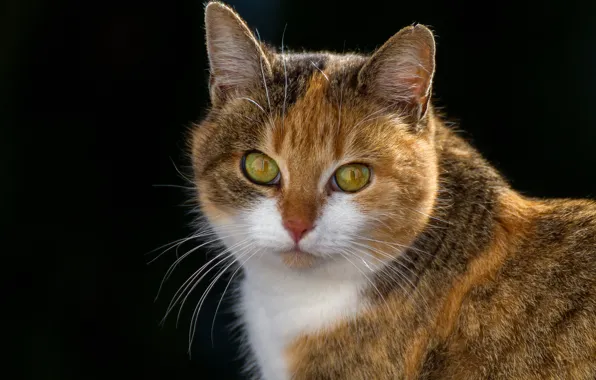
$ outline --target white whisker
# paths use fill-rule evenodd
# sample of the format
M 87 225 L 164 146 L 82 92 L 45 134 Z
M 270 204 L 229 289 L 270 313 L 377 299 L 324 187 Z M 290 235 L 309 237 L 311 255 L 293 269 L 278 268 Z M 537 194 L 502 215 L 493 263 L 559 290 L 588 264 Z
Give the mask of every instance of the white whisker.
M 238 267 L 232 274 L 228 282 L 216 307 L 213 318 L 212 322 L 211 331 L 211 337 L 212 347 L 214 344 L 214 339 L 213 334 L 216 317 L 219 310 L 221 304 L 224 298 L 226 292 L 232 281 L 234 277 L 241 268 L 256 254 L 260 252 L 262 253 L 263 252 L 257 249 L 256 248 L 255 252 L 250 255 L 245 261 L 241 263 Z
M 190 179 L 181 172 L 177 167 L 175 163 L 171 157 L 170 156 L 170 160 L 172 164 L 177 172 L 182 178 L 183 179 L 194 186 L 195 185 L 194 181 Z
M 340 89 L 340 96 L 338 108 L 338 120 L 337 131 L 338 135 L 341 128 L 341 117 L 342 113 L 343 97 L 343 91 L 344 87 L 343 86 L 343 82 L 341 82 Z
M 172 298 L 166 310 L 166 312 L 161 322 L 163 324 L 175 306 L 186 293 L 189 288 L 198 277 L 197 282 L 200 282 L 208 273 L 224 261 L 228 257 L 232 255 L 229 252 L 233 249 L 246 243 L 249 239 L 245 239 L 224 250 L 211 259 L 195 272 L 181 285 Z M 224 255 L 228 255 L 215 264 L 202 275 L 201 274 L 211 263 Z M 181 308 L 177 316 L 179 317 L 181 310 Z M 176 323 L 178 325 L 178 317 Z M 184 301 L 187 300 L 185 296 Z M 182 309 L 183 303 L 181 307 Z
M 406 288 L 401 284 L 399 280 L 403 280 L 407 282 L 410 286 L 413 292 L 417 292 L 420 294 L 422 301 L 427 309 L 431 309 L 430 308 L 424 296 L 418 290 L 416 286 L 406 275 L 395 268 L 388 265 L 387 266 L 388 262 L 385 262 L 372 254 L 363 250 L 355 248 L 357 251 L 370 257 L 380 262 L 385 264 L 383 270 L 390 270 L 394 274 L 398 276 L 398 279 L 394 279 L 390 274 L 388 278 L 398 285 L 406 294 L 410 294 L 411 298 L 411 292 L 408 292 Z M 410 271 L 415 277 L 419 276 L 406 266 L 398 261 L 391 261 L 397 263 L 401 267 Z M 393 257 L 388 254 L 375 249 L 374 251 L 379 254 L 390 259 Z M 372 247 L 367 247 L 368 249 L 372 249 Z
M 201 248 L 207 245 L 220 240 L 224 238 L 238 236 L 244 236 L 249 234 L 244 232 L 244 234 L 240 234 L 228 235 L 221 238 L 217 237 L 201 244 L 195 247 L 184 254 L 174 261 L 174 263 L 170 266 L 161 282 L 156 299 L 159 295 L 164 284 L 169 278 L 179 263 L 191 254 Z
M 148 255 L 162 249 L 166 248 L 170 246 L 174 246 L 178 243 L 180 242 L 184 242 L 192 239 L 196 237 L 198 235 L 194 234 L 191 234 L 191 235 L 184 238 L 179 239 L 175 240 L 172 242 L 165 244 L 150 251 L 144 254 Z M 146 264 L 149 264 L 157 258 L 155 258 Z M 161 255 L 165 252 L 163 252 L 159 254 Z
M 199 301 L 193 312 L 191 319 L 191 328 L 189 332 L 189 344 L 188 348 L 190 352 L 195 332 L 196 332 L 196 325 L 201 308 L 209 293 L 223 274 L 225 274 L 229 268 L 233 265 L 241 258 L 247 255 L 251 251 L 247 251 L 235 257 L 226 267 L 221 270 L 211 282 L 207 288 L 204 292 Z M 248 248 L 252 247 L 255 243 L 251 243 Z M 191 293 L 195 286 L 190 291 Z
M 176 188 L 188 190 L 196 190 L 196 187 L 191 187 L 178 185 L 166 184 L 153 184 L 152 187 L 163 188 Z
M 262 78 L 263 83 L 266 94 L 268 105 L 269 111 L 271 114 L 271 105 L 268 88 L 263 66 L 263 57 L 261 53 L 260 56 L 260 66 Z M 259 45 L 263 44 L 262 43 L 260 35 L 257 29 L 256 32 L 259 41 Z
M 177 314 L 176 322 L 176 326 L 178 325 L 182 310 L 187 299 L 196 287 L 211 271 L 231 257 L 233 257 L 232 249 L 240 248 L 241 249 L 251 245 L 247 238 L 231 247 L 222 251 L 190 276 L 175 294 L 168 308 L 168 310 L 164 319 L 167 317 L 168 313 L 172 311 L 176 304 L 182 299 L 180 307 Z M 208 269 L 208 265 L 219 258 L 222 258 L 220 260 Z M 205 273 L 201 273 L 206 269 Z
M 364 248 L 364 250 L 356 248 L 359 252 L 368 256 L 374 258 L 379 261 L 385 263 L 384 269 L 390 270 L 408 283 L 414 291 L 418 291 L 416 285 L 403 273 L 394 268 L 389 265 L 391 263 L 395 263 L 404 269 L 410 272 L 414 277 L 418 278 L 420 276 L 411 269 L 402 263 L 401 263 L 396 255 L 392 255 L 384 251 L 353 241 L 352 243 L 359 246 Z M 376 253 L 388 259 L 387 263 L 383 261 L 366 251 L 367 250 L 371 250 Z M 429 306 L 424 296 L 420 293 L 423 302 L 428 309 Z M 403 258 L 409 260 L 408 256 L 402 255 L 398 257 Z M 405 290 L 402 286 L 402 290 L 406 291 Z
M 381 113 L 389 109 L 390 107 L 391 106 L 386 106 L 374 112 L 373 112 L 362 119 L 353 126 L 353 128 L 355 128 L 367 122 L 384 116 L 385 115 L 379 115 L 377 114 Z
M 363 275 L 370 284 L 376 291 L 389 309 L 389 305 L 382 294 L 378 288 L 374 283 L 368 276 L 364 271 L 363 271 L 347 257 L 344 253 L 353 254 L 348 251 L 344 250 L 338 252 Z
M 312 61 L 310 61 L 313 66 L 323 75 L 328 82 L 330 82 L 329 78 L 316 64 Z
M 247 97 L 241 97 L 237 99 L 244 100 L 246 100 L 252 103 L 258 107 L 262 112 L 266 112 L 265 111 L 262 106 L 252 99 Z
M 447 224 L 451 224 L 451 223 L 442 219 L 433 216 L 416 209 L 415 209 L 404 207 L 406 209 L 415 212 L 420 213 L 420 214 L 428 217 L 431 219 Z
M 284 28 L 284 30 L 282 34 L 281 51 L 283 65 L 284 71 L 285 84 L 284 87 L 284 98 L 282 112 L 282 130 L 284 127 L 285 116 L 286 110 L 287 95 L 288 85 L 288 80 L 286 64 L 286 58 L 284 54 L 284 44 L 285 34 L 287 26 L 287 23 Z

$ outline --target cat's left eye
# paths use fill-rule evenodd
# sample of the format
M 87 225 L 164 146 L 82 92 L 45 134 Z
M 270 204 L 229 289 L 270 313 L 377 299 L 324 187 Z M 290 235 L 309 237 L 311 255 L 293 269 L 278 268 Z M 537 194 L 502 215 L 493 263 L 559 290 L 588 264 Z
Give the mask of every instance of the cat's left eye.
M 371 172 L 368 166 L 361 164 L 349 164 L 339 167 L 332 178 L 331 184 L 335 191 L 352 192 L 356 192 L 363 189 L 370 181 L 371 176 Z

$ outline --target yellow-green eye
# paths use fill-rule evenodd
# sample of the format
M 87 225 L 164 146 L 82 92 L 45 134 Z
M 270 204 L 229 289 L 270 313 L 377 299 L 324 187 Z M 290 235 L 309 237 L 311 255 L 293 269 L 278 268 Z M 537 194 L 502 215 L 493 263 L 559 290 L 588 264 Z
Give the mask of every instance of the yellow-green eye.
M 268 185 L 279 183 L 280 173 L 279 168 L 274 160 L 265 154 L 258 152 L 252 152 L 244 156 L 242 162 L 243 170 L 248 179 L 257 184 Z
M 368 184 L 370 180 L 370 169 L 366 165 L 358 164 L 347 164 L 336 170 L 334 177 L 334 184 L 337 185 L 338 189 L 345 192 L 355 192 L 360 190 Z

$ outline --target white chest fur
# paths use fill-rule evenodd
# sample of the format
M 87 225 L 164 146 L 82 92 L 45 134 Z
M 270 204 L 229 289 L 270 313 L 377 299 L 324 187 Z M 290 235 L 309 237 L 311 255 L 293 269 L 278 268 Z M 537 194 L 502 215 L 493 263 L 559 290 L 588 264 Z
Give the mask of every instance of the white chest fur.
M 260 265 L 246 268 L 246 275 L 241 286 L 241 312 L 246 328 L 248 341 L 258 368 L 264 380 L 281 380 L 290 379 L 285 351 L 288 345 L 298 336 L 303 333 L 311 333 L 327 326 L 332 326 L 341 320 L 355 316 L 364 307 L 361 292 L 366 281 L 362 273 L 353 266 L 338 267 L 337 262 L 333 267 L 333 274 L 321 267 L 318 271 L 304 272 L 278 268 L 267 268 Z

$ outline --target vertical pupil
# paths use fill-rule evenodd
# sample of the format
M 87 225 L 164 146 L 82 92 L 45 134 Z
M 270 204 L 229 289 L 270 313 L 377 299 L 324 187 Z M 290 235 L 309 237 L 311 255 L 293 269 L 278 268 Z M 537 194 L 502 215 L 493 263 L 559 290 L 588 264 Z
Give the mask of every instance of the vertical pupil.
M 349 192 L 354 192 L 359 190 L 364 187 L 367 183 L 369 179 L 369 169 L 363 165 L 355 164 L 353 165 L 346 165 L 336 172 L 335 180 L 337 181 L 336 184 L 341 190 Z
M 255 171 L 255 174 L 259 175 L 263 175 L 267 173 L 268 173 L 270 165 L 269 161 L 263 157 L 258 157 L 256 158 L 255 158 L 251 165 L 253 170 Z
M 268 161 L 261 157 L 257 162 L 257 170 L 263 172 L 261 173 L 265 173 L 268 171 L 268 167 L 269 165 Z

